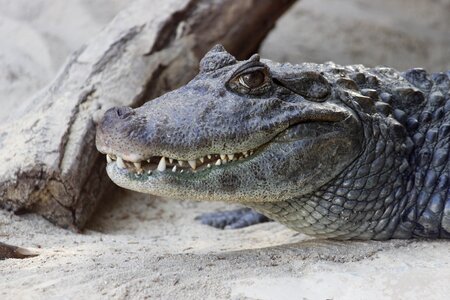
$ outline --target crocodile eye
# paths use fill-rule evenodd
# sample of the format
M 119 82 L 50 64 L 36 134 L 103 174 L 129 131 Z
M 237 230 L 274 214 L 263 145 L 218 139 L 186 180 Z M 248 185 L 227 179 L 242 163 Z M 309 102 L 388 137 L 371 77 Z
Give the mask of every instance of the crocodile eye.
M 271 87 L 272 80 L 269 75 L 269 71 L 265 65 L 254 65 L 237 72 L 228 83 L 229 88 L 238 93 L 245 94 L 257 95 L 261 95 L 267 92 Z
M 265 81 L 265 74 L 261 71 L 255 71 L 250 73 L 244 74 L 239 76 L 239 83 L 244 86 L 248 88 L 253 89 L 257 88 L 262 85 Z

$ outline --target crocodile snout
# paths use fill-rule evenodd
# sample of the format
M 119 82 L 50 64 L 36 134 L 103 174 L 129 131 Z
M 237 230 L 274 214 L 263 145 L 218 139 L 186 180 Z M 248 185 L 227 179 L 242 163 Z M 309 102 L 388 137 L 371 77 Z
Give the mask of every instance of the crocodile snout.
M 99 151 L 103 153 L 112 153 L 119 152 L 130 160 L 135 160 L 135 155 L 132 151 L 132 145 L 128 142 L 131 136 L 136 135 L 139 128 L 136 124 L 135 111 L 129 107 L 113 107 L 105 112 L 97 127 L 96 144 Z

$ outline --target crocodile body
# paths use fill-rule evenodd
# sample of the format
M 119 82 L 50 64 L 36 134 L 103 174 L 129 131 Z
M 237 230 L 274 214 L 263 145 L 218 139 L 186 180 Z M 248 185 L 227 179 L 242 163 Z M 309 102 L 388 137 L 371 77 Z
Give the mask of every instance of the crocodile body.
M 201 61 L 199 75 L 185 86 L 149 102 L 137 109 L 113 108 L 106 113 L 97 130 L 97 148 L 108 157 L 107 173 L 115 183 L 125 188 L 152 194 L 182 198 L 228 201 L 243 204 L 297 231 L 321 238 L 347 239 L 434 238 L 450 238 L 449 152 L 450 130 L 450 86 L 449 73 L 427 74 L 422 68 L 402 72 L 386 67 L 367 68 L 361 65 L 341 66 L 332 63 L 318 64 L 306 63 L 297 65 L 261 60 L 256 54 L 246 61 L 238 61 L 220 46 L 215 46 Z

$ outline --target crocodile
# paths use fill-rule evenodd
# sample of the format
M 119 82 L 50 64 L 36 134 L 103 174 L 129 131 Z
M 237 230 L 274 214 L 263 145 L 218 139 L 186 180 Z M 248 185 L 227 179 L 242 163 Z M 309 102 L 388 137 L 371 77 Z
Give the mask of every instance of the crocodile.
M 424 69 L 417 68 L 402 72 L 383 66 L 370 68 L 362 65 L 341 66 L 332 62 L 291 64 L 262 59 L 256 54 L 240 62 L 220 45 L 216 45 L 200 61 L 199 74 L 188 83 L 137 108 L 115 107 L 107 110 L 98 125 L 96 139 L 97 150 L 106 155 L 108 176 L 119 186 L 139 192 L 185 199 L 226 201 L 240 204 L 300 232 L 317 238 L 375 240 L 421 238 L 450 238 L 449 156 L 450 126 L 450 72 L 428 74 Z M 226 215 L 214 214 L 207 217 L 229 219 Z

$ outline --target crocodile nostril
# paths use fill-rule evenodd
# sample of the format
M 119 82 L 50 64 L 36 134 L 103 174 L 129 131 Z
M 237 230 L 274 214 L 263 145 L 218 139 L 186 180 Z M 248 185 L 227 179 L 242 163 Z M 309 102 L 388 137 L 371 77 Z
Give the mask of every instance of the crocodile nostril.
M 116 110 L 117 116 L 122 119 L 124 119 L 130 115 L 131 115 L 133 111 L 131 108 L 124 106 L 120 106 L 122 107 L 117 107 Z
M 126 122 L 130 121 L 129 117 L 135 114 L 134 110 L 128 107 L 115 107 L 108 109 L 105 113 L 100 123 L 105 129 L 119 122 Z
M 116 115 L 121 119 L 124 119 L 133 114 L 133 110 L 129 107 L 116 107 L 115 110 Z

